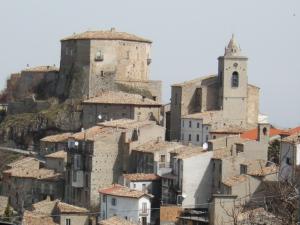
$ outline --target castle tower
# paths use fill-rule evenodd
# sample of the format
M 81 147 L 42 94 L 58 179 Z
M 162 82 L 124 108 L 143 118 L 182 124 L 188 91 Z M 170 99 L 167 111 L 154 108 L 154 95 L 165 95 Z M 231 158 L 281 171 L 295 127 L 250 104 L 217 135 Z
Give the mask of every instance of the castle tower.
M 232 124 L 242 126 L 247 123 L 247 89 L 248 85 L 247 68 L 247 64 L 248 58 L 242 55 L 241 49 L 235 39 L 233 34 L 232 37 L 227 47 L 225 47 L 225 51 L 224 56 L 220 56 L 218 59 L 218 69 L 219 93 L 219 106 L 223 111 L 223 116 L 225 121 L 228 120 Z

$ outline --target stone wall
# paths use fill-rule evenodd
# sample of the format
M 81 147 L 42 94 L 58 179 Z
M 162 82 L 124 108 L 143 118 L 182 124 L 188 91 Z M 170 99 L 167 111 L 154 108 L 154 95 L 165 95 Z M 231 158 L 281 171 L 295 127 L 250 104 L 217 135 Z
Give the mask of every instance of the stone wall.
M 259 88 L 252 85 L 248 85 L 248 90 L 247 107 L 247 122 L 250 124 L 256 124 L 258 123 L 259 107 Z

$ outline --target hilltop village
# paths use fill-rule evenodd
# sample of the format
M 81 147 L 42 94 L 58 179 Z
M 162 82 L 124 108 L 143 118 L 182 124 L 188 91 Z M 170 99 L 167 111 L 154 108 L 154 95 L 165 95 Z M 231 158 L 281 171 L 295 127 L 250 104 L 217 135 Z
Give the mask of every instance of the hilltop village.
M 269 124 L 267 116 L 260 114 L 259 105 L 260 88 L 248 82 L 248 59 L 233 35 L 225 49 L 224 55 L 218 57 L 217 73 L 172 85 L 170 103 L 162 105 L 162 82 L 150 79 L 151 53 L 151 41 L 132 34 L 117 31 L 113 28 L 107 31 L 90 31 L 72 35 L 61 40 L 61 55 L 59 68 L 54 65 L 32 67 L 28 66 L 20 72 L 11 74 L 0 96 L 0 141 L 1 147 L 0 220 L 13 224 L 36 225 L 40 224 L 81 225 L 172 225 L 275 224 L 293 224 L 297 219 L 297 177 L 300 155 L 300 127 L 282 130 Z

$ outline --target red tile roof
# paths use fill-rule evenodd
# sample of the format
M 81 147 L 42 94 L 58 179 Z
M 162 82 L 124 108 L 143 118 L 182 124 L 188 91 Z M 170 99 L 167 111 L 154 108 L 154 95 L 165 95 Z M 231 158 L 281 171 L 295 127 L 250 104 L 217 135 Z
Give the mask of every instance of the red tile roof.
M 135 173 L 133 174 L 123 174 L 123 177 L 128 180 L 133 181 L 146 181 L 159 180 L 160 178 L 161 177 L 157 175 L 152 173 L 148 174 L 142 173 Z
M 257 140 L 258 138 L 258 130 L 256 127 L 255 129 L 249 130 L 241 134 L 241 138 L 249 139 L 253 140 Z M 274 128 L 271 128 L 270 131 L 270 137 L 271 137 L 282 134 L 286 131 Z

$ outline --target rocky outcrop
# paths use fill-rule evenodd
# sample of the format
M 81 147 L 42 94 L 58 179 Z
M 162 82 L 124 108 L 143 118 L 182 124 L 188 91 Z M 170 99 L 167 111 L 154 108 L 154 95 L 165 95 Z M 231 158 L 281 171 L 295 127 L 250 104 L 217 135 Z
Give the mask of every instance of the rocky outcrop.
M 67 100 L 65 103 L 52 105 L 49 109 L 45 110 L 35 113 L 27 113 L 12 115 L 8 115 L 0 125 L 0 140 L 1 144 L 8 143 L 8 142 L 12 143 L 16 146 L 25 149 L 29 147 L 38 147 L 38 143 L 41 138 L 47 135 L 55 133 L 64 132 L 72 132 L 79 131 L 82 125 L 81 123 L 82 111 L 80 101 L 76 100 Z

